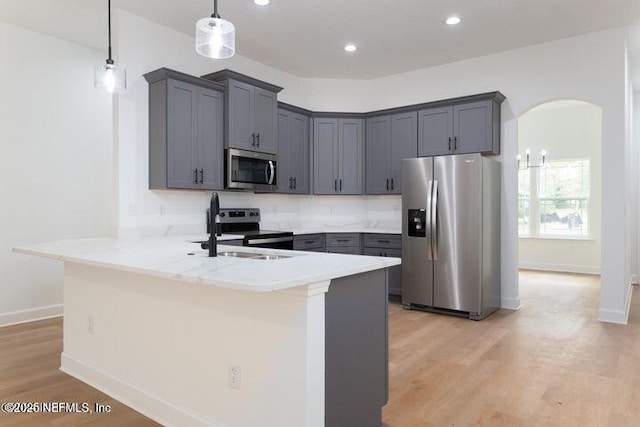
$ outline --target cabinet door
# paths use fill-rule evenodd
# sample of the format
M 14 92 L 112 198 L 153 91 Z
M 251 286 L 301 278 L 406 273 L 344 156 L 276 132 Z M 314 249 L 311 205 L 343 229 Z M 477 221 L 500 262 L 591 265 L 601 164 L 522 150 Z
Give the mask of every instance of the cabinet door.
M 276 154 L 277 150 L 277 98 L 275 93 L 256 87 L 254 87 L 254 129 L 250 132 L 255 132 L 256 137 L 254 150 L 267 153 Z
M 290 117 L 291 113 L 285 110 L 278 109 L 278 127 L 277 134 L 278 144 L 277 191 L 287 193 L 293 191 L 293 184 L 292 173 L 289 168 L 289 147 L 291 140 L 290 134 L 291 130 Z
M 338 119 L 330 118 L 314 118 L 314 127 L 314 194 L 336 194 L 338 189 L 337 185 L 338 145 Z
M 418 112 L 418 156 L 435 156 L 453 153 L 453 107 L 443 107 L 423 110 Z
M 309 118 L 300 114 L 293 113 L 290 117 L 290 123 L 289 128 L 290 134 L 288 150 L 288 168 L 293 179 L 293 192 L 300 194 L 309 194 Z
M 413 158 L 417 157 L 417 143 L 418 139 L 417 112 L 409 112 L 411 113 L 398 114 L 391 116 L 390 161 L 390 175 L 391 179 L 390 186 L 390 193 L 402 194 L 402 172 L 401 167 L 402 159 Z
M 193 85 L 174 80 L 168 80 L 167 97 L 167 188 L 194 188 L 197 179 L 196 172 L 194 145 L 196 137 L 196 99 L 199 88 Z
M 492 131 L 492 100 L 453 106 L 454 118 L 455 153 L 459 154 L 483 152 L 489 152 L 493 151 Z
M 228 87 L 228 94 L 229 98 L 228 103 L 228 143 L 229 147 L 248 150 L 255 150 L 255 140 L 253 136 L 255 132 L 253 120 L 254 102 L 254 86 L 233 80 L 229 80 Z
M 338 189 L 340 194 L 363 194 L 363 161 L 364 155 L 363 132 L 363 119 L 338 119 L 339 135 L 339 164 Z
M 389 149 L 391 142 L 391 118 L 388 116 L 372 117 L 366 120 L 366 194 L 387 194 L 390 190 L 390 183 L 391 177 L 389 163 Z
M 196 165 L 198 169 L 198 184 L 195 188 L 210 189 L 223 189 L 223 155 L 224 151 L 223 144 L 223 93 L 205 88 L 201 88 L 198 92 L 197 103 L 197 154 Z

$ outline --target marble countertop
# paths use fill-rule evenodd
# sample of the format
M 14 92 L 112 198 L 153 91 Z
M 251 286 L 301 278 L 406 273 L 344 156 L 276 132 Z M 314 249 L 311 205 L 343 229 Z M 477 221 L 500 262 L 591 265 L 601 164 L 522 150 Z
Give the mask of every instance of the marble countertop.
M 237 251 L 292 256 L 288 258 L 273 260 L 262 260 L 221 256 L 210 258 L 207 251 L 201 249 L 199 244 L 192 241 L 203 240 L 200 236 L 171 236 L 123 239 L 107 238 L 58 241 L 14 248 L 14 252 L 88 265 L 143 274 L 186 282 L 254 292 L 267 292 L 287 289 L 397 265 L 402 261 L 398 258 L 336 254 L 218 245 L 218 252 Z M 238 237 L 226 234 L 225 239 L 233 239 Z

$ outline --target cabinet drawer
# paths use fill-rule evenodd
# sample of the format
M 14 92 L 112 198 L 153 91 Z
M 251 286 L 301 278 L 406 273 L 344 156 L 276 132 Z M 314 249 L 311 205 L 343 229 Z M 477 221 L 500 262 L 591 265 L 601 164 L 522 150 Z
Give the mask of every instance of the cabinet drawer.
M 334 247 L 355 246 L 360 247 L 361 238 L 359 233 L 327 233 L 326 238 L 326 245 L 328 250 L 330 247 Z
M 373 256 L 392 257 L 401 258 L 402 254 L 401 249 L 395 249 L 377 248 L 365 247 L 363 250 L 363 255 Z
M 332 253 L 350 254 L 353 255 L 361 255 L 361 251 L 360 246 L 337 246 L 333 247 L 327 247 L 327 251 L 325 252 Z
M 393 234 L 364 234 L 364 247 L 383 248 L 388 248 L 401 249 L 402 243 L 401 235 Z
M 294 236 L 294 241 L 293 246 L 294 250 L 303 250 L 320 249 L 324 252 L 325 244 L 325 236 L 322 234 L 311 234 L 305 235 Z

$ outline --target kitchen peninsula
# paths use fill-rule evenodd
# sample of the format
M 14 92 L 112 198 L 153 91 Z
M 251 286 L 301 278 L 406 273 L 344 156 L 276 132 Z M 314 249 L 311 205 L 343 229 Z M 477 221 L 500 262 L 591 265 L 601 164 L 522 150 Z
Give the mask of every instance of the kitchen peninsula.
M 246 427 L 253 426 L 380 426 L 382 406 L 387 402 L 388 365 L 387 342 L 387 268 L 399 264 L 400 259 L 253 248 L 219 245 L 218 253 L 237 251 L 253 254 L 254 258 L 227 256 L 210 258 L 204 250 L 184 236 L 125 239 L 94 239 L 54 242 L 13 249 L 21 253 L 62 260 L 65 264 L 64 283 L 64 345 L 61 369 L 165 425 Z

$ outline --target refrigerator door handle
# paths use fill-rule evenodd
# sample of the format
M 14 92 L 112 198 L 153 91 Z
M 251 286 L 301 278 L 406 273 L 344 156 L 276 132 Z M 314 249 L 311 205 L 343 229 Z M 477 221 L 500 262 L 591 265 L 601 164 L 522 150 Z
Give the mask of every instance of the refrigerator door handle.
M 438 248 L 439 244 L 438 237 L 438 181 L 434 179 L 433 183 L 431 213 L 432 218 L 430 219 L 431 227 L 430 231 L 431 237 L 431 249 L 433 256 L 433 260 L 438 260 Z
M 433 260 L 433 243 L 431 231 L 432 229 L 432 222 L 433 194 L 433 180 L 428 181 L 427 193 L 425 227 L 426 228 L 425 233 L 427 237 L 428 244 L 427 253 L 427 260 Z

